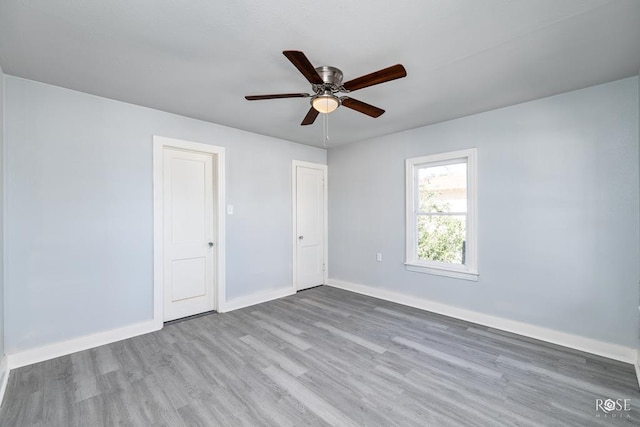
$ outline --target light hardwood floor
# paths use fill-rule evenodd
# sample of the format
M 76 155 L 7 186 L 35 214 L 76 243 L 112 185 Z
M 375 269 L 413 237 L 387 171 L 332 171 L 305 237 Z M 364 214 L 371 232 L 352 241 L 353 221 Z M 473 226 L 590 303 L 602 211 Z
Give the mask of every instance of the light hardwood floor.
M 1 426 L 276 426 L 392 426 L 541 426 L 640 425 L 638 386 L 632 366 L 565 348 L 333 288 L 318 287 L 293 296 L 225 314 L 214 314 L 168 325 L 161 331 L 51 360 L 12 371 L 0 416 Z M 596 412 L 596 399 L 632 399 L 631 412 Z

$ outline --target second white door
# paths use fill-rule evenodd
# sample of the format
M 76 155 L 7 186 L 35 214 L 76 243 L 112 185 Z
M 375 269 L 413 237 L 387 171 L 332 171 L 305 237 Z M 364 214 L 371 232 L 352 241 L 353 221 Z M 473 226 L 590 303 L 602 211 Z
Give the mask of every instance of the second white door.
M 300 290 L 320 285 L 324 283 L 326 263 L 325 256 L 325 178 L 326 166 L 322 165 L 298 165 L 294 163 L 295 195 L 295 208 L 296 216 L 294 220 L 296 247 L 296 257 L 294 277 L 296 290 Z
M 215 306 L 214 293 L 215 244 L 214 227 L 214 158 L 212 154 L 165 148 L 163 154 L 163 219 L 164 251 L 163 257 L 164 271 L 164 322 L 212 310 Z

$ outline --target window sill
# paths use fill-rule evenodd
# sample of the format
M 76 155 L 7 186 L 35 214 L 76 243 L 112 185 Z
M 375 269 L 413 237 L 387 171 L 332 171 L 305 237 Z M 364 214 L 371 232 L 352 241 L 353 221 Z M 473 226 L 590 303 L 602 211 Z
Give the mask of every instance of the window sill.
M 406 270 L 421 273 L 430 274 L 454 278 L 466 280 L 471 281 L 478 281 L 479 274 L 471 272 L 465 271 L 453 270 L 430 267 L 418 264 L 406 263 L 405 262 Z

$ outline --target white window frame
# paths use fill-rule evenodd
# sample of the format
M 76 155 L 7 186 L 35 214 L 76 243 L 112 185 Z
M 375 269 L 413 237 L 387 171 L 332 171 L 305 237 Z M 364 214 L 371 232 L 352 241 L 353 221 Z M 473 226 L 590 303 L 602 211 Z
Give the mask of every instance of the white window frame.
M 477 250 L 477 148 L 456 151 L 406 159 L 406 260 L 405 265 L 407 270 L 417 272 L 444 276 L 474 281 L 478 281 Z M 461 160 L 465 160 L 467 164 L 467 212 L 465 265 L 460 265 L 433 261 L 419 260 L 417 244 L 417 209 L 419 184 L 417 171 L 422 167 L 427 167 L 457 163 Z

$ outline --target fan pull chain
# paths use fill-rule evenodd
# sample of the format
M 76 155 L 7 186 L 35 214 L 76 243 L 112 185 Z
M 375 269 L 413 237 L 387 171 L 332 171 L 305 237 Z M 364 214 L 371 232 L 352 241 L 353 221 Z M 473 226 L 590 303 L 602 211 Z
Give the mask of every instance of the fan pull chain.
M 329 140 L 329 114 L 324 113 L 326 114 L 323 114 L 323 142 L 324 148 L 327 148 L 327 144 Z

